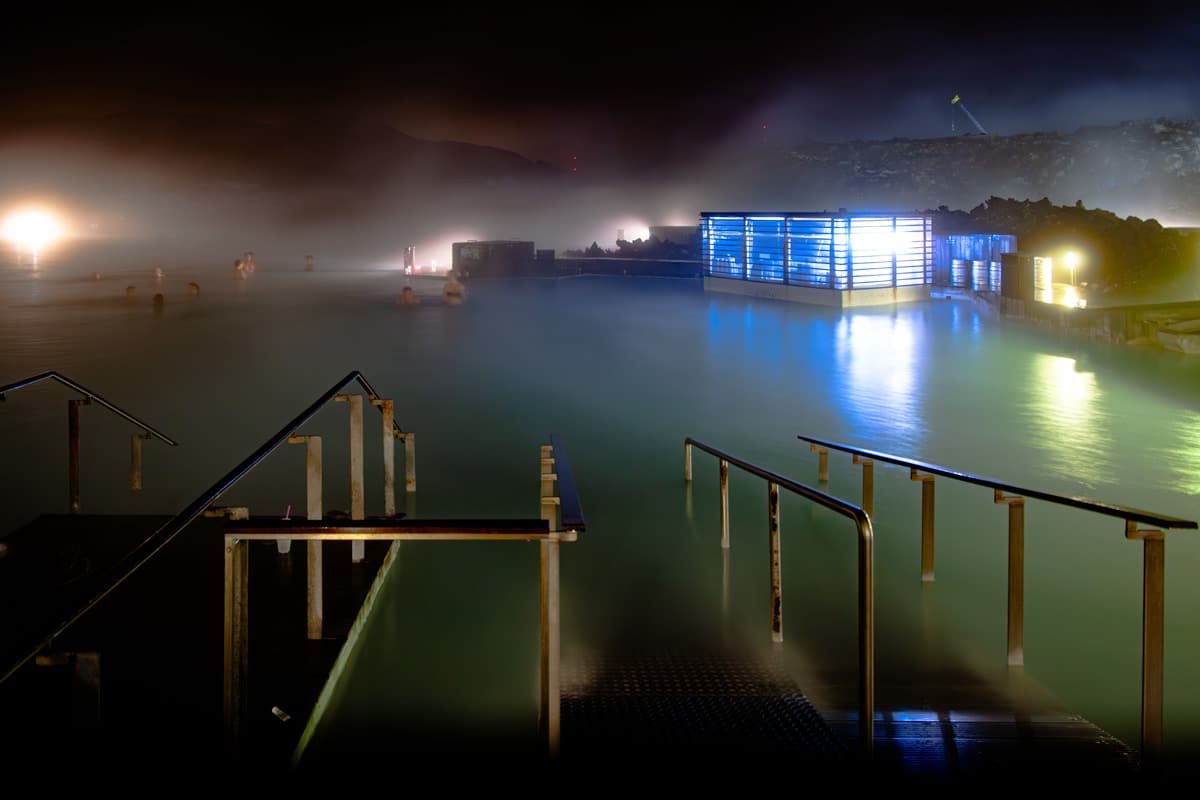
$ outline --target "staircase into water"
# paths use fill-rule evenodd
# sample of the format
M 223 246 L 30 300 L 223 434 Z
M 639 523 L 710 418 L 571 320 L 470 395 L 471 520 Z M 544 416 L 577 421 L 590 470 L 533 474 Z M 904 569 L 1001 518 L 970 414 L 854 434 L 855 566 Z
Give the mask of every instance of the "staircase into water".
M 132 749 L 157 756 L 159 766 L 213 763 L 269 773 L 294 767 L 386 577 L 399 541 L 537 541 L 541 593 L 539 738 L 516 747 L 466 735 L 459 741 L 540 762 L 549 756 L 561 765 L 599 765 L 618 758 L 661 767 L 720 758 L 799 765 L 833 776 L 857 774 L 951 781 L 1007 778 L 1036 771 L 1090 783 L 1138 779 L 1162 747 L 1162 531 L 1196 528 L 1192 521 L 1025 488 L 869 450 L 802 436 L 819 456 L 819 482 L 828 481 L 828 451 L 846 451 L 863 470 L 863 500 L 857 505 L 689 438 L 685 444 L 685 479 L 692 481 L 694 448 L 718 460 L 722 548 L 729 553 L 729 467 L 755 475 L 767 482 L 771 642 L 751 641 L 721 618 L 702 625 L 662 596 L 585 649 L 561 652 L 559 546 L 576 540 L 588 529 L 562 438 L 553 435 L 540 452 L 539 517 L 526 519 L 422 520 L 397 507 L 392 442 L 405 442 L 405 488 L 415 492 L 414 437 L 392 420 L 392 407 L 356 372 L 348 374 L 176 516 L 46 514 L 0 540 L 0 705 L 6 750 L 30 765 L 69 759 L 100 765 Z M 1026 499 L 1067 505 L 1123 520 L 1127 537 L 1144 544 L 1143 740 L 1134 748 L 1065 708 L 1023 673 L 1023 504 Z M 876 674 L 872 512 L 875 463 L 907 468 L 922 488 L 922 578 L 934 580 L 933 485 L 939 477 L 989 486 L 1009 512 L 1009 635 L 1007 672 L 991 678 L 914 645 L 911 659 Z M 780 488 L 842 516 L 857 543 L 858 672 L 806 675 L 803 688 L 783 658 Z M 217 507 L 217 499 L 280 444 L 304 445 L 309 505 L 304 519 L 254 517 L 251 508 Z M 330 400 L 346 401 L 351 411 L 353 509 L 342 516 L 323 509 L 320 440 L 297 431 Z M 368 518 L 362 503 L 362 398 L 342 391 L 357 381 L 381 412 L 386 484 L 384 514 Z M 140 481 L 139 446 L 153 428 L 112 406 L 140 430 L 131 451 L 131 478 Z M 78 509 L 78 467 L 72 462 L 71 507 Z M 427 754 L 453 742 L 433 736 L 423 743 Z M 91 399 L 99 397 L 65 378 L 58 381 Z M 73 416 L 71 452 L 77 453 L 79 422 Z M 374 742 L 380 753 L 399 743 Z

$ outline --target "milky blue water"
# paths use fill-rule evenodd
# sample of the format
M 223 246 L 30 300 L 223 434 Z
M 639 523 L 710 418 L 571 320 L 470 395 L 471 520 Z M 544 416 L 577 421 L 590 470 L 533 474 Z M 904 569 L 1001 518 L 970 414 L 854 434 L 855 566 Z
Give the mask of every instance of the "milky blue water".
M 96 408 L 83 409 L 83 510 L 176 512 L 349 370 L 360 368 L 384 395 L 394 397 L 400 425 L 417 433 L 419 491 L 410 510 L 420 516 L 537 516 L 538 449 L 552 431 L 564 435 L 589 527 L 562 555 L 564 663 L 594 651 L 626 616 L 684 607 L 702 619 L 718 619 L 723 591 L 714 461 L 697 453 L 695 486 L 682 482 L 682 442 L 690 435 L 803 481 L 816 483 L 816 457 L 794 439 L 804 432 L 1024 484 L 1195 519 L 1200 516 L 1200 358 L 1081 340 L 991 317 L 969 302 L 947 300 L 849 312 L 707 293 L 692 283 L 667 280 L 579 278 L 472 285 L 466 306 L 448 309 L 437 302 L 438 282 L 417 280 L 418 308 L 394 305 L 405 278 L 392 272 L 272 271 L 270 254 L 257 254 L 260 270 L 244 282 L 222 269 L 172 264 L 161 284 L 145 268 L 89 279 L 83 270 L 6 271 L 0 278 L 0 384 L 51 368 L 64 372 L 178 439 L 179 449 L 145 444 L 146 489 L 136 496 L 127 488 L 128 428 Z M 406 543 L 315 735 L 313 757 L 346 733 L 399 731 L 429 726 L 534 728 L 537 702 L 537 550 L 535 544 Z M 1026 674 L 1067 706 L 1133 744 L 1138 741 L 1141 545 L 1125 540 L 1121 521 L 1029 502 L 1026 512 Z M 1005 658 L 1006 512 L 985 489 L 937 482 L 937 582 L 922 587 L 919 568 L 919 489 L 902 469 L 876 467 L 875 516 L 881 697 L 891 668 L 921 657 L 986 675 L 1003 671 Z M 784 609 L 787 662 L 825 705 L 846 708 L 855 662 L 854 536 L 842 519 L 783 498 Z M 4 530 L 66 504 L 66 390 L 42 386 L 13 393 L 0 409 Z M 1167 547 L 1166 668 L 1167 741 L 1200 742 L 1200 539 L 1187 532 L 1169 535 Z M 735 473 L 728 618 L 754 642 L 768 640 L 765 485 Z M 283 447 L 221 501 L 270 515 L 304 505 L 302 448 Z M 331 404 L 305 430 L 325 436 L 326 508 L 348 508 L 345 405 Z M 831 455 L 830 492 L 857 501 L 859 473 L 846 456 Z M 378 444 L 367 438 L 368 513 L 382 512 Z M 161 313 L 150 304 L 155 291 L 165 295 Z M 200 296 L 186 296 L 189 280 L 200 283 Z

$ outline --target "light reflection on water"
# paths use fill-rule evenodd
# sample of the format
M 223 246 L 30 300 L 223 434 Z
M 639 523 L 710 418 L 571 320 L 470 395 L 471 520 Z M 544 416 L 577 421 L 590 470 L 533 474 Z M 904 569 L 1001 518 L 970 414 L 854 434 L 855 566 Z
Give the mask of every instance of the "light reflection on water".
M 1075 475 L 1093 485 L 1108 481 L 1113 476 L 1110 455 L 1112 451 L 1111 420 L 1094 373 L 1079 369 L 1075 358 L 1035 353 L 1028 385 L 1029 398 L 1023 411 L 1032 444 L 1038 448 L 1045 463 L 1053 469 L 1065 475 Z
M 918 349 L 925 346 L 917 340 L 919 322 L 910 314 L 902 312 L 894 315 L 864 312 L 841 317 L 835 328 L 834 375 L 835 396 L 850 424 L 856 439 L 871 438 L 886 431 L 893 444 L 908 452 L 920 451 L 926 415 L 918 389 L 921 376 Z
M 815 463 L 793 436 L 807 433 L 1052 489 L 1196 518 L 1200 475 L 1200 367 L 1168 354 L 1062 343 L 1051 335 L 988 319 L 970 304 L 950 301 L 845 311 L 702 293 L 685 282 L 588 278 L 473 285 L 467 306 L 451 310 L 437 304 L 437 282 L 417 286 L 426 303 L 403 311 L 392 302 L 405 278 L 383 273 L 258 274 L 237 283 L 226 273 L 168 266 L 160 315 L 149 306 L 157 285 L 146 271 L 107 274 L 100 280 L 0 275 L 0 383 L 52 368 L 62 370 L 181 441 L 179 453 L 146 448 L 147 488 L 135 499 L 121 485 L 129 432 L 114 425 L 118 476 L 104 482 L 103 418 L 86 410 L 84 509 L 175 512 L 349 369 L 361 368 L 382 392 L 395 394 L 401 423 L 420 434 L 420 515 L 526 515 L 536 491 L 534 452 L 550 431 L 564 434 L 590 525 L 586 540 L 564 547 L 564 655 L 594 647 L 639 598 L 642 614 L 677 595 L 699 610 L 728 592 L 734 616 L 757 630 L 763 622 L 763 487 L 734 479 L 734 544 L 727 582 L 715 541 L 715 463 L 697 461 L 697 484 L 686 498 L 680 480 L 682 439 L 691 434 L 803 481 L 815 480 Z M 331 708 L 330 729 L 397 717 L 429 697 L 449 719 L 472 710 L 524 718 L 536 704 L 536 558 L 518 546 L 405 546 L 368 644 L 356 656 Z M 1060 519 L 1032 506 L 1027 515 L 1029 670 L 1117 733 L 1136 738 L 1136 668 L 1095 657 L 1089 645 L 1110 636 L 1123 659 L 1136 661 L 1138 594 L 1125 592 L 1125 571 L 1138 556 L 1118 534 L 1083 552 L 1061 537 Z M 957 524 L 981 514 L 939 482 L 937 605 L 925 616 L 900 613 L 932 602 L 909 577 L 918 549 L 911 532 L 917 495 L 906 474 L 877 470 L 882 676 L 897 653 L 887 640 L 945 639 L 953 660 L 975 657 L 951 627 L 958 612 L 985 643 L 986 658 L 1003 649 L 1003 551 L 959 544 Z M 853 663 L 853 549 L 843 529 L 784 499 L 787 644 L 820 665 Z M 12 452 L 46 452 L 38 483 L 0 508 L 7 523 L 62 506 L 62 446 L 62 396 L 39 388 L 15 394 L 0 409 L 0 435 Z M 1200 688 L 1186 677 L 1200 671 L 1200 622 L 1181 609 L 1200 607 L 1200 582 L 1190 581 L 1200 548 L 1182 538 L 1168 548 L 1168 718 L 1179 729 L 1200 731 Z M 303 480 L 293 453 L 270 457 L 240 501 L 267 510 L 302 507 Z M 1055 601 L 1050 585 L 1079 599 L 1079 613 L 1052 622 L 1073 635 L 1041 635 Z M 328 463 L 344 463 L 345 409 L 334 408 L 326 441 Z M 830 491 L 857 500 L 857 472 L 832 457 Z M 345 507 L 345 487 L 328 479 L 328 506 Z M 1099 678 L 1085 685 L 1069 674 L 1078 659 Z M 10 465 L 0 478 L 13 487 L 28 477 Z M 1046 565 L 1075 564 L 1084 552 L 1086 567 L 1038 572 Z M 377 498 L 368 455 L 368 514 Z M 1004 515 L 982 500 L 1002 536 Z M 182 287 L 194 278 L 202 294 L 189 300 Z

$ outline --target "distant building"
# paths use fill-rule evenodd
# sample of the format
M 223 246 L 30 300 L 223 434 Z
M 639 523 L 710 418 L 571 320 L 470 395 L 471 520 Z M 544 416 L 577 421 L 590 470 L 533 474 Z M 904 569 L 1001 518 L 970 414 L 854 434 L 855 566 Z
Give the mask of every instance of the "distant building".
M 930 216 L 875 213 L 850 213 L 843 211 L 811 213 L 709 212 L 701 213 L 704 289 L 841 307 L 886 304 L 927 299 L 934 269 L 932 224 Z
M 471 278 L 480 277 L 504 277 L 537 274 L 534 241 L 495 240 L 493 241 L 478 241 L 456 242 L 452 244 L 452 267 L 457 274 Z
M 953 234 L 935 236 L 935 269 L 933 283 L 938 285 L 1000 294 L 1002 285 L 1002 254 L 1017 252 L 1017 239 L 1014 235 L 996 234 Z

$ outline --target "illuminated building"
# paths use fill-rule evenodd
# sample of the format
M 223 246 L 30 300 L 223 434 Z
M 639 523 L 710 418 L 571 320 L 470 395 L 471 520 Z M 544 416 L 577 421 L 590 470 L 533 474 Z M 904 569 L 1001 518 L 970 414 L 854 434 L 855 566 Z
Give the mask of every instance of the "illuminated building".
M 701 213 L 704 289 L 841 307 L 888 304 L 928 299 L 934 266 L 931 218 L 923 215 L 901 215 L 878 213 L 849 213 L 844 211 L 812 213 L 708 212 Z

